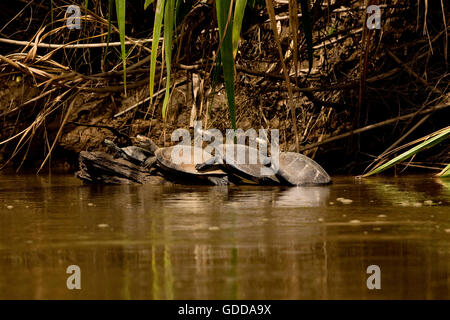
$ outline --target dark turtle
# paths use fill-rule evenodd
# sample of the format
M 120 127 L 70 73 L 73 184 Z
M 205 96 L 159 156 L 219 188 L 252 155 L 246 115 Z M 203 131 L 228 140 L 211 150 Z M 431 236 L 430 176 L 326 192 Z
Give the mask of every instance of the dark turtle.
M 228 173 L 230 181 L 239 184 L 251 184 L 274 185 L 280 184 L 272 169 L 266 166 L 268 162 L 268 158 L 260 153 L 257 149 L 241 144 L 223 144 L 218 146 L 218 152 L 215 156 L 196 166 L 198 170 L 207 172 L 211 170 L 221 169 L 227 173 Z
M 292 152 L 279 152 L 279 164 L 277 169 L 276 164 L 272 163 L 271 167 L 281 182 L 291 185 L 319 185 L 331 183 L 331 178 L 323 168 L 315 161 L 304 155 Z
M 136 146 L 129 146 L 121 148 L 119 147 L 113 142 L 111 140 L 105 139 L 103 143 L 110 149 L 114 151 L 116 155 L 125 159 L 135 164 L 141 165 L 145 165 L 145 162 L 150 158 L 154 156 L 154 153 L 146 149 Z
M 227 185 L 228 181 L 227 174 L 221 170 L 214 170 L 207 172 L 203 172 L 196 169 L 195 162 L 194 163 L 196 153 L 199 158 L 199 160 L 208 161 L 214 157 L 212 155 L 203 149 L 196 147 L 180 145 L 164 148 L 158 149 L 155 153 L 158 166 L 171 176 L 177 180 L 180 178 L 185 181 L 188 180 L 195 182 L 199 180 L 207 181 L 215 185 Z M 188 155 L 185 153 L 190 153 L 190 158 L 183 162 L 181 161 L 183 157 Z

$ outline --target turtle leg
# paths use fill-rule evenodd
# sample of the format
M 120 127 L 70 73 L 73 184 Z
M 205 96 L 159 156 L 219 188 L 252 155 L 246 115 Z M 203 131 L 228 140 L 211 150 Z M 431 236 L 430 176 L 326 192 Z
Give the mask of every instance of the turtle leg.
M 143 163 L 142 165 L 147 169 L 153 168 L 156 163 L 156 156 L 152 156 L 152 157 L 147 158 Z
M 221 177 L 209 176 L 211 177 L 207 177 L 207 180 L 213 184 L 217 186 L 222 186 L 229 185 L 228 177 L 227 176 Z
M 207 171 L 216 170 L 220 167 L 219 164 L 219 158 L 218 156 L 214 156 L 202 163 L 196 165 L 195 168 L 200 171 Z

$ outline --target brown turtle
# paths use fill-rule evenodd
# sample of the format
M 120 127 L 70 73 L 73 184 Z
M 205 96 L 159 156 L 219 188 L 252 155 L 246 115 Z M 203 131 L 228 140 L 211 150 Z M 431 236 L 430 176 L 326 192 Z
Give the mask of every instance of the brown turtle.
M 221 170 L 214 170 L 207 172 L 203 172 L 196 169 L 195 158 L 196 154 L 200 159 L 202 161 L 209 161 L 214 157 L 209 153 L 201 148 L 190 146 L 179 145 L 175 146 L 157 149 L 155 153 L 157 164 L 169 177 L 170 179 L 181 180 L 184 182 L 189 181 L 195 183 L 200 181 L 207 182 L 216 185 L 228 185 L 228 178 L 226 173 Z

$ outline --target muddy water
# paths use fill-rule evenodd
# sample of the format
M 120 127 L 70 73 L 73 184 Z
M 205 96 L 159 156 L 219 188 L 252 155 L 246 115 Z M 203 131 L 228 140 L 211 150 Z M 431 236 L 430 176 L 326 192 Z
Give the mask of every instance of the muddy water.
M 33 176 L 0 176 L 0 298 L 63 299 L 255 299 L 450 298 L 450 182 L 422 176 L 403 178 L 375 178 L 359 181 L 349 177 L 335 178 L 333 185 L 326 187 L 294 188 L 267 187 L 131 186 L 86 186 L 70 176 L 37 177 Z M 365 271 L 369 265 L 379 265 L 381 274 L 381 290 L 369 290 L 365 282 L 369 276 Z M 66 267 L 77 264 L 81 270 L 81 290 L 68 290 Z

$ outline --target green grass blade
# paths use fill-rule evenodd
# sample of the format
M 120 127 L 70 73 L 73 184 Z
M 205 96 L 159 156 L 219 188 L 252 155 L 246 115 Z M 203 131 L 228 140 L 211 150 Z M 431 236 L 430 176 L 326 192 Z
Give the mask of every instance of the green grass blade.
M 153 31 L 153 38 L 151 51 L 150 72 L 150 82 L 149 86 L 150 90 L 150 106 L 152 102 L 154 90 L 154 84 L 156 67 L 156 63 L 157 53 L 159 45 L 159 40 L 161 32 L 162 20 L 163 20 L 165 4 L 165 0 L 158 0 L 156 7 L 154 24 Z
M 232 22 L 231 20 L 227 28 L 227 23 L 231 1 L 229 0 L 216 0 L 216 8 L 219 31 L 220 39 L 223 39 L 220 49 L 226 91 L 230 117 L 233 129 L 236 129 L 235 95 L 234 92 L 234 62 L 233 55 L 232 32 Z
M 105 50 L 103 58 L 103 62 L 102 65 L 104 66 L 106 59 L 107 54 L 109 47 L 111 31 L 112 12 L 113 2 L 113 0 L 108 0 L 108 30 L 107 41 Z
M 148 6 L 154 2 L 154 0 L 146 0 L 144 4 L 144 10 L 146 10 Z
M 448 164 L 439 174 L 438 172 L 438 176 L 443 177 L 450 177 L 450 164 Z
M 236 0 L 234 15 L 232 34 L 233 50 L 233 57 L 235 58 L 237 53 L 240 36 L 242 25 L 242 23 L 244 15 L 247 2 L 247 0 Z
M 121 55 L 123 63 L 123 73 L 124 89 L 124 93 L 125 97 L 127 95 L 126 86 L 126 60 L 125 39 L 125 16 L 126 0 L 115 0 L 116 9 L 116 13 L 118 22 L 118 26 L 120 35 L 121 49 Z
M 166 79 L 166 89 L 165 96 L 162 109 L 162 116 L 164 120 L 167 113 L 168 105 L 170 94 L 170 84 L 171 62 L 172 53 L 173 33 L 174 27 L 175 5 L 175 0 L 167 0 L 164 15 L 164 43 L 165 59 L 167 76 Z
M 395 165 L 396 164 L 408 159 L 419 152 L 423 150 L 431 147 L 439 143 L 444 140 L 450 136 L 450 129 L 448 129 L 437 135 L 436 135 L 414 147 L 404 152 L 398 156 L 384 164 L 372 170 L 363 176 L 364 177 L 379 173 Z
M 309 7 L 309 1 L 307 0 L 300 0 L 301 5 L 302 17 L 302 22 L 303 30 L 305 34 L 308 55 L 309 67 L 308 76 L 311 71 L 313 64 L 313 56 L 314 48 L 313 50 L 312 29 L 312 25 Z

